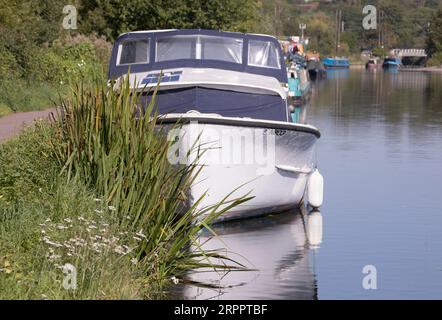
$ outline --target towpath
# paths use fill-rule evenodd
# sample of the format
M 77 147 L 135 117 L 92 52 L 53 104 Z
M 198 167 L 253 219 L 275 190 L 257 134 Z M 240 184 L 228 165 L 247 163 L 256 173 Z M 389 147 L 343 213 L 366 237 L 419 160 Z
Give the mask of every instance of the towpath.
M 34 120 L 41 119 L 48 119 L 50 113 L 55 111 L 54 107 L 53 108 L 41 111 L 24 112 L 11 114 L 0 118 L 0 143 L 17 135 L 24 127 L 32 125 L 34 122 Z

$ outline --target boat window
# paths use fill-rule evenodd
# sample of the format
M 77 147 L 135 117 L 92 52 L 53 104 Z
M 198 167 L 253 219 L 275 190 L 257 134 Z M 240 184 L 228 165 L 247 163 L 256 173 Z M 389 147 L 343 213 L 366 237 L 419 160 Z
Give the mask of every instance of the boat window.
M 242 53 L 243 43 L 242 39 L 230 38 L 214 36 L 194 35 L 187 36 L 180 36 L 162 37 L 157 40 L 156 55 L 156 61 L 166 61 L 184 59 L 199 59 L 226 61 L 237 63 L 242 63 Z
M 195 52 L 196 36 L 172 36 L 170 37 L 158 38 L 156 46 L 156 61 L 165 61 L 183 59 L 195 59 Z
M 254 66 L 280 69 L 280 61 L 278 51 L 276 47 L 273 42 L 265 41 L 251 40 L 249 41 L 248 64 Z
M 131 41 L 126 41 L 121 44 L 120 51 L 119 65 L 126 64 L 149 63 L 149 44 L 148 40 L 129 40 Z
M 225 61 L 236 63 L 242 63 L 242 57 L 243 43 L 242 39 L 230 38 L 225 37 L 207 36 L 200 36 L 201 54 L 201 59 Z

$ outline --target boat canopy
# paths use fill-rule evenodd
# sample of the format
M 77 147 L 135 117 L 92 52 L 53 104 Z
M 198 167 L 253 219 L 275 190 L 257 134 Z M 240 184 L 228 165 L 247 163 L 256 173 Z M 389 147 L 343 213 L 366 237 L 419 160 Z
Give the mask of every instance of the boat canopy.
M 130 71 L 130 80 L 133 90 L 140 90 L 154 86 L 160 81 L 160 88 L 156 96 L 156 104 L 159 114 L 182 113 L 194 110 L 204 113 L 213 113 L 228 117 L 238 117 L 280 121 L 288 121 L 285 86 L 287 82 L 287 72 L 279 44 L 276 38 L 269 36 L 207 30 L 167 30 L 163 31 L 143 31 L 127 33 L 120 36 L 114 46 L 110 63 L 109 78 L 114 79 L 124 76 Z M 145 107 L 151 99 L 153 89 L 143 94 L 142 102 Z
M 288 113 L 286 103 L 280 96 L 274 95 L 266 95 L 260 94 L 239 92 L 228 90 L 224 90 L 201 87 L 190 87 L 170 90 L 161 90 L 157 92 L 155 99 L 158 109 L 159 114 L 167 114 L 186 113 L 190 111 L 197 111 L 201 113 L 217 114 L 226 117 L 236 117 L 280 121 L 288 121 Z M 145 107 L 152 98 L 152 94 L 146 94 L 141 97 L 141 103 Z
M 109 71 L 109 78 L 116 78 L 126 74 L 130 69 L 131 73 L 136 73 L 179 68 L 211 68 L 244 72 L 276 78 L 280 82 L 287 83 L 287 76 L 284 59 L 277 39 L 271 36 L 218 31 L 214 30 L 199 30 L 174 30 L 142 31 L 132 32 L 121 35 L 116 41 L 112 53 Z

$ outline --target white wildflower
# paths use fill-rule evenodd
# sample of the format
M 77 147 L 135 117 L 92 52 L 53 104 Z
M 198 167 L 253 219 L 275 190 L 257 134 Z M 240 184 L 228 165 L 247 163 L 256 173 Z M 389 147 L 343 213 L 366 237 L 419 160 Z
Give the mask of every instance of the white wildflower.
M 179 283 L 179 279 L 174 276 L 171 278 L 171 279 L 174 284 L 177 285 Z
M 136 235 L 137 236 L 142 238 L 147 239 L 146 235 L 143 234 L 143 229 L 139 229 L 141 230 L 137 232 Z
M 125 251 L 123 247 L 122 246 L 118 246 L 114 248 L 114 252 L 116 252 L 116 253 L 124 255 L 125 253 Z
M 47 244 L 51 246 L 58 247 L 62 247 L 62 244 L 58 243 L 59 242 L 54 242 L 49 240 L 49 237 L 43 237 L 43 241 Z
M 53 254 L 49 256 L 49 260 L 56 260 L 61 258 L 61 255 Z

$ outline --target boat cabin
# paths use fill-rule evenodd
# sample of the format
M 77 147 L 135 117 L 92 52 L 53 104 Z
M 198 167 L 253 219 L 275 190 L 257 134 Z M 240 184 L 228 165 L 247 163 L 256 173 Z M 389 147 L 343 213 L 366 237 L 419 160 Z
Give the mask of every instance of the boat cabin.
M 182 113 L 194 110 L 204 113 L 214 113 L 227 117 L 244 117 L 269 120 L 288 121 L 287 99 L 287 70 L 280 46 L 277 39 L 270 36 L 208 30 L 159 30 L 131 32 L 122 35 L 116 40 L 112 53 L 109 71 L 109 79 L 116 79 L 126 76 L 130 70 L 130 80 L 134 90 L 141 90 L 147 87 L 155 87 L 160 80 L 160 85 L 156 100 L 159 114 Z M 152 96 L 151 91 L 143 95 L 143 103 L 148 103 Z

